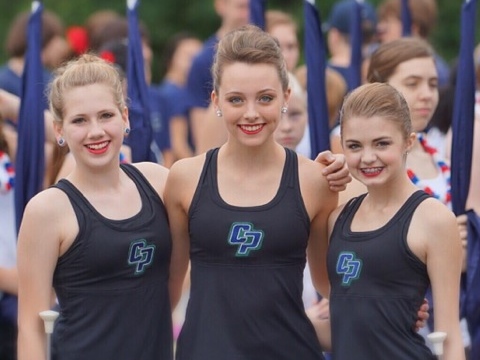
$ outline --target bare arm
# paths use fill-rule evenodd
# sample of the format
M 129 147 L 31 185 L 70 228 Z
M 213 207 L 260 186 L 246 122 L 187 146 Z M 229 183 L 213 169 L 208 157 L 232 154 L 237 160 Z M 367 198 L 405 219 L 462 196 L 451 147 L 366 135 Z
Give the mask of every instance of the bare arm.
M 174 310 L 180 299 L 189 263 L 190 240 L 188 230 L 188 212 L 195 188 L 197 176 L 192 180 L 191 167 L 192 159 L 187 159 L 178 161 L 173 165 L 170 171 L 165 189 L 165 202 L 168 214 L 172 239 L 172 251 L 170 268 L 169 288 L 172 310 Z M 189 160 L 186 164 L 185 160 Z
M 45 359 L 45 335 L 43 323 L 39 316 L 39 312 L 50 309 L 52 304 L 52 280 L 54 271 L 60 251 L 61 235 L 60 224 L 65 223 L 65 218 L 62 214 L 68 207 L 67 200 L 58 194 L 58 190 L 50 189 L 33 198 L 26 208 L 19 234 L 18 247 L 18 260 L 19 314 L 18 323 L 19 327 L 18 346 L 18 360 Z
M 411 236 L 419 236 L 426 247 L 426 264 L 432 287 L 435 306 L 435 331 L 442 331 L 448 333 L 444 345 L 444 360 L 460 360 L 465 358 L 459 323 L 459 296 L 461 265 L 461 245 L 457 225 L 454 215 L 442 204 L 432 199 L 423 202 L 416 211 L 409 230 L 408 241 L 410 246 Z
M 314 327 L 319 341 L 321 346 L 324 351 L 331 351 L 331 333 L 329 311 L 329 302 L 326 298 L 322 298 L 321 300 L 307 309 L 306 308 L 306 313 L 308 317 L 312 323 Z
M 20 98 L 17 96 L 0 89 L 0 116 L 7 118 L 13 121 L 13 122 L 17 122 L 20 110 Z M 52 125 L 53 121 L 53 117 L 49 110 L 45 110 L 44 113 L 45 133 L 45 137 L 47 141 L 55 143 L 55 138 Z
M 8 293 L 13 295 L 17 295 L 18 293 L 18 282 L 17 269 L 15 268 L 8 268 L 0 267 L 0 291 Z
M 329 292 L 329 284 L 326 265 L 326 255 L 328 244 L 328 218 L 330 213 L 336 208 L 338 200 L 338 194 L 330 190 L 328 183 L 322 173 L 320 168 L 316 164 L 304 159 L 299 162 L 299 170 L 302 196 L 308 213 L 310 217 L 310 234 L 308 242 L 307 253 L 308 262 L 314 286 L 321 295 L 328 298 Z

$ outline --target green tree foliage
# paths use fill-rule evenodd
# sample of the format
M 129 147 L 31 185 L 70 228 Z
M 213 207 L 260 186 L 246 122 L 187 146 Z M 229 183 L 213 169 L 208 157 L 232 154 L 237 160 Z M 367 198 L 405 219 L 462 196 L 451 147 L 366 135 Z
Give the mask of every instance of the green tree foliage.
M 209 35 L 219 26 L 219 20 L 213 9 L 213 0 L 142 0 L 139 9 L 139 17 L 146 26 L 150 34 L 155 57 L 154 80 L 159 81 L 162 67 L 161 60 L 162 50 L 168 38 L 176 32 L 186 30 L 194 33 L 204 40 Z M 439 53 L 449 60 L 454 59 L 458 51 L 459 42 L 460 14 L 460 7 L 461 1 L 437 0 L 439 8 L 439 19 L 434 33 L 431 40 Z M 75 25 L 81 25 L 90 14 L 97 10 L 109 8 L 125 14 L 125 0 L 84 0 L 80 1 L 50 0 L 43 1 L 45 8 L 54 11 L 62 18 L 66 26 Z M 25 0 L 1 0 L 0 23 L 0 32 L 5 38 L 8 27 L 11 21 L 18 12 L 29 10 L 32 2 Z M 303 36 L 303 13 L 301 0 L 268 0 L 268 7 L 285 10 L 293 14 L 298 21 L 301 36 Z M 335 0 L 316 0 L 322 19 L 325 20 Z M 3 48 L 0 54 L 0 61 L 4 62 L 6 58 Z M 375 6 L 382 0 L 370 0 Z

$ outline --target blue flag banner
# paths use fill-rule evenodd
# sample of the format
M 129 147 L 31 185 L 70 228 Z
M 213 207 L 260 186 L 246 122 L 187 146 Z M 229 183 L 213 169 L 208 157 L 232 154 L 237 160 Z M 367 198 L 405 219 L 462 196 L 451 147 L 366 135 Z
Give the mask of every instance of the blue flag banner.
M 461 19 L 461 27 L 460 50 L 458 58 L 458 71 L 453 112 L 452 125 L 451 181 L 452 187 L 452 208 L 456 215 L 464 214 L 470 181 L 472 157 L 475 95 L 475 69 L 473 55 L 475 44 L 475 29 L 476 7 L 476 0 L 470 0 L 463 4 Z
M 267 5 L 267 0 L 250 0 L 250 20 L 251 24 L 253 24 L 264 30 L 265 30 L 265 13 Z
M 44 115 L 44 90 L 45 86 L 41 61 L 42 27 L 42 19 L 43 5 L 38 1 L 33 1 L 32 6 L 32 12 L 29 20 L 27 32 L 27 49 L 24 70 L 22 76 L 22 85 L 21 102 L 18 123 L 18 143 L 15 167 L 16 172 L 14 189 L 15 193 L 15 207 L 17 232 L 21 223 L 25 206 L 32 197 L 42 190 L 45 170 L 44 155 L 45 132 Z
M 401 3 L 401 11 L 402 31 L 402 35 L 403 37 L 407 37 L 411 36 L 412 20 L 411 13 L 409 5 L 409 0 L 402 0 Z
M 451 180 L 452 209 L 456 215 L 464 214 L 468 195 L 471 173 L 475 109 L 475 69 L 473 56 L 475 44 L 476 0 L 467 0 L 462 4 L 461 21 L 460 50 L 458 58 L 458 70 L 452 122 Z M 480 359 L 480 269 L 479 265 L 480 257 L 480 221 L 477 215 L 472 211 L 468 211 L 467 271 L 462 277 L 461 313 L 467 320 L 472 339 L 471 354 L 472 359 Z
M 480 217 L 472 210 L 467 211 L 468 220 L 467 261 L 466 277 L 464 279 L 464 287 L 466 290 L 462 295 L 462 315 L 466 317 L 471 338 L 471 344 L 470 359 L 480 359 L 480 291 L 479 287 L 480 281 Z
M 307 71 L 307 89 L 308 117 L 310 133 L 311 149 L 311 157 L 315 158 L 319 152 L 330 149 L 329 128 L 329 118 L 327 105 L 325 80 L 326 64 L 326 49 L 325 42 L 322 30 L 320 15 L 315 5 L 314 0 L 304 0 L 305 36 L 305 52 Z
M 353 90 L 354 89 L 361 85 L 361 76 L 362 54 L 362 45 L 363 41 L 362 32 L 363 34 L 362 25 L 362 12 L 364 11 L 364 7 L 363 0 L 355 0 L 351 16 L 352 17 L 351 24 L 350 38 L 351 50 L 351 59 L 348 74 L 348 80 L 349 89 Z
M 153 135 L 150 121 L 149 100 L 148 89 L 145 76 L 144 62 L 142 48 L 142 40 L 140 34 L 138 22 L 137 9 L 139 1 L 135 0 L 127 0 L 128 39 L 127 78 L 127 90 L 129 102 L 129 117 L 131 130 L 126 140 L 131 149 L 133 162 L 148 161 L 156 161 L 151 150 L 150 151 Z

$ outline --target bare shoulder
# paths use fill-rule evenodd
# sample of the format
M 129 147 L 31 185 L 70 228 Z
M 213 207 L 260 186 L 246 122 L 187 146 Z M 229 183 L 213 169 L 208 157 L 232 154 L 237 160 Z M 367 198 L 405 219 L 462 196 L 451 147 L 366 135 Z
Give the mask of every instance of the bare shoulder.
M 154 188 L 157 192 L 162 199 L 165 188 L 166 181 L 168 176 L 169 170 L 165 167 L 156 163 L 150 162 L 143 162 L 139 163 L 133 163 L 132 165 L 136 167 L 145 177 L 148 181 Z
M 338 204 L 338 193 L 331 191 L 327 180 L 322 171 L 326 166 L 304 157 L 298 157 L 299 180 L 302 197 L 308 213 L 309 213 L 311 220 L 320 213 L 328 215 Z
M 436 199 L 432 198 L 428 198 L 419 204 L 413 216 L 409 230 L 409 233 L 415 234 L 415 238 L 422 239 L 425 244 L 433 243 L 438 246 L 441 242 L 450 242 L 454 240 L 459 241 L 459 234 L 456 219 L 454 213 L 445 205 Z
M 24 215 L 39 217 L 43 217 L 48 218 L 55 215 L 56 216 L 60 215 L 64 212 L 65 206 L 70 204 L 69 200 L 67 196 L 62 190 L 52 187 L 42 191 L 33 197 L 27 204 Z
M 179 160 L 174 163 L 170 169 L 165 192 L 166 200 L 167 201 L 174 199 L 181 202 L 186 206 L 188 206 L 192 198 L 198 183 L 205 161 L 206 157 L 205 153 L 200 155 Z
M 415 213 L 414 218 L 419 220 L 427 226 L 432 226 L 436 228 L 448 226 L 452 225 L 456 225 L 456 221 L 454 213 L 445 205 L 437 199 L 433 198 L 428 198 L 419 204 Z
M 48 233 L 61 232 L 65 224 L 69 224 L 76 220 L 73 209 L 67 195 L 59 189 L 55 188 L 49 188 L 42 191 L 35 196 L 27 203 L 22 220 L 21 231 L 22 233 L 22 228 L 32 234 L 44 233 L 48 228 Z
M 301 155 L 298 155 L 298 165 L 300 181 L 306 184 L 311 184 L 315 186 L 324 186 L 328 188 L 328 183 L 325 177 L 322 173 L 322 170 L 326 167 L 323 164 L 316 162 Z
M 182 159 L 175 162 L 171 167 L 169 177 L 174 178 L 178 181 L 192 182 L 197 183 L 199 178 L 205 162 L 206 156 L 205 154 L 200 154 L 200 155 L 192 157 Z

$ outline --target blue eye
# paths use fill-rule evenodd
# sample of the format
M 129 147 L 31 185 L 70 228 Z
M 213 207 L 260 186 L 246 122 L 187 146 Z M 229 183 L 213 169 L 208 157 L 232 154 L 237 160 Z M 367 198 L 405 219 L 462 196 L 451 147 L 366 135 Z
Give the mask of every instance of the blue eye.
M 352 150 L 356 150 L 360 148 L 360 146 L 359 145 L 354 143 L 351 143 L 347 145 L 347 149 Z
M 107 112 L 105 114 L 104 112 L 101 116 L 101 118 L 106 119 L 112 118 L 114 115 L 113 113 Z
M 242 102 L 241 98 L 239 97 L 232 97 L 228 99 L 229 102 L 233 104 L 238 104 Z
M 83 122 L 86 120 L 83 118 L 74 118 L 71 122 L 74 124 L 78 124 Z
M 260 97 L 260 102 L 266 102 L 268 103 L 272 101 L 273 99 L 273 97 L 269 95 L 264 95 Z
M 380 147 L 388 147 L 391 143 L 387 141 L 381 141 L 377 143 L 377 146 Z

